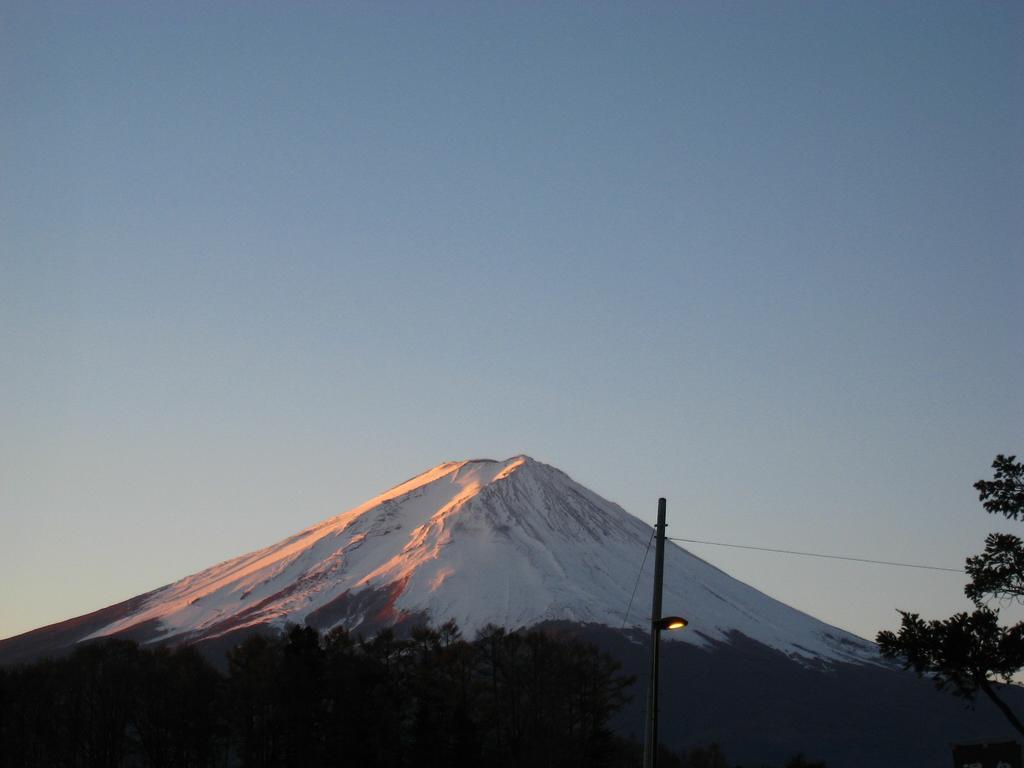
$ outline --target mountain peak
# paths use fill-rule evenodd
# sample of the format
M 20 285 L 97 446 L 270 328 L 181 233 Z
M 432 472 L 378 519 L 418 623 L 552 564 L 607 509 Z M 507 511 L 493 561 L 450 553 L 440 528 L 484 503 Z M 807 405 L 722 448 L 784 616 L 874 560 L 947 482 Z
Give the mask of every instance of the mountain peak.
M 491 622 L 512 629 L 554 619 L 643 629 L 647 622 L 643 598 L 626 614 L 641 563 L 646 563 L 637 594 L 651 593 L 651 526 L 579 484 L 558 469 L 521 454 L 504 460 L 480 459 L 444 462 L 349 510 L 314 525 L 274 545 L 219 564 L 110 610 L 89 626 L 87 638 L 127 633 L 150 640 L 197 641 L 225 636 L 247 628 L 305 622 L 326 630 L 336 625 L 361 631 L 410 620 L 456 621 L 468 635 Z M 828 626 L 749 587 L 669 542 L 666 548 L 664 604 L 667 612 L 686 614 L 692 629 L 668 636 L 673 640 L 700 645 L 729 642 L 736 632 L 799 658 L 872 662 L 878 655 L 870 643 Z

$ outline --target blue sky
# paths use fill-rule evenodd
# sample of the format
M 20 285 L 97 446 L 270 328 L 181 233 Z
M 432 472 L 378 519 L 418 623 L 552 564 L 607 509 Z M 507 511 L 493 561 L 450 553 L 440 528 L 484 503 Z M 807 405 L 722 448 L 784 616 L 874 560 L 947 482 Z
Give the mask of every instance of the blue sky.
M 554 465 L 648 521 L 666 495 L 672 535 L 959 567 L 999 523 L 981 511 L 971 487 L 998 452 L 1023 453 L 1021 302 L 1024 286 L 1024 10 L 1016 3 L 189 4 L 21 2 L 0 8 L 0 497 L 0 637 L 96 609 L 276 540 L 445 460 L 526 453 Z M 808 561 L 695 546 L 692 551 L 780 599 L 866 637 L 897 623 L 896 607 L 942 616 L 965 606 L 958 575 Z

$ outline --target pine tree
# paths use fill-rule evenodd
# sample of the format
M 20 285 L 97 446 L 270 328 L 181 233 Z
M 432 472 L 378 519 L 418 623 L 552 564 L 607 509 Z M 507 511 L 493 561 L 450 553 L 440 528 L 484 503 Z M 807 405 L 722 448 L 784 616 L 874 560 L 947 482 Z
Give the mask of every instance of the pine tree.
M 1024 735 L 1024 724 L 999 695 L 993 677 L 1008 682 L 1024 665 L 1024 622 L 1009 626 L 1000 626 L 998 609 L 991 606 L 991 600 L 1024 599 L 1024 544 L 1018 536 L 994 533 L 987 537 L 984 553 L 967 559 L 966 570 L 971 579 L 964 592 L 977 606 L 972 613 L 961 612 L 945 620 L 924 620 L 916 613 L 901 611 L 901 626 L 898 632 L 880 631 L 876 639 L 884 656 L 901 659 L 906 667 L 931 676 L 939 688 L 947 688 L 960 697 L 972 698 L 980 691 L 993 702 L 1015 729 Z M 974 486 L 986 511 L 1017 521 L 1024 515 L 1024 467 L 1015 457 L 999 454 L 993 462 L 994 479 L 977 481 Z

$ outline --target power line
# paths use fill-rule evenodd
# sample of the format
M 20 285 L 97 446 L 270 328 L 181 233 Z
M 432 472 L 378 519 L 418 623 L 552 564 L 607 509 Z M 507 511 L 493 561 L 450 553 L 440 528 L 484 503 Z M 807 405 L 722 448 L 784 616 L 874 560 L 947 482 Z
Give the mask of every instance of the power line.
M 628 601 L 627 607 L 622 624 L 619 629 L 624 628 L 627 621 L 632 602 L 635 596 L 642 573 L 650 550 L 651 544 L 654 540 L 655 532 L 652 531 L 642 563 L 635 582 L 629 602 Z
M 875 564 L 931 570 L 958 573 L 965 573 L 964 569 L 959 569 L 926 565 L 897 562 L 827 554 L 789 550 L 702 540 L 689 539 L 685 538 L 666 537 L 674 541 L 701 544 L 785 554 Z

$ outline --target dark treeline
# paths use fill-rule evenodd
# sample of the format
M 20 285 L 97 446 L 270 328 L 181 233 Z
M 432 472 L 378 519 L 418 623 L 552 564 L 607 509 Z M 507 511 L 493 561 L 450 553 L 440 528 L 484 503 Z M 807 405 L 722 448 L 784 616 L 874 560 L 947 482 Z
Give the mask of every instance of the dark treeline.
M 222 676 L 191 647 L 142 649 L 132 642 L 113 640 L 84 645 L 68 657 L 0 671 L 0 761 L 6 766 L 312 766 L 614 766 L 631 764 L 632 749 L 612 736 L 608 720 L 622 703 L 630 680 L 620 674 L 616 663 L 585 642 L 537 632 L 513 633 L 490 627 L 468 643 L 451 622 L 439 628 L 418 628 L 403 640 L 386 630 L 370 640 L 357 639 L 341 629 L 322 635 L 312 628 L 293 627 L 281 637 L 255 636 L 229 652 L 227 674 Z
M 640 746 L 613 735 L 609 724 L 633 680 L 622 675 L 617 663 L 588 643 L 567 636 L 486 628 L 472 643 L 464 640 L 454 623 L 435 628 L 416 628 L 404 639 L 387 630 L 366 641 L 337 628 L 324 635 L 309 627 L 293 627 L 280 636 L 256 635 L 228 652 L 226 674 L 220 673 L 192 647 L 146 649 L 123 639 L 85 644 L 68 657 L 0 671 L 0 765 L 11 768 L 32 766 L 194 768 L 210 766 L 350 766 L 392 768 L 447 766 L 634 768 L 640 764 Z M 725 757 L 716 746 L 679 756 L 662 751 L 661 768 L 727 768 Z

